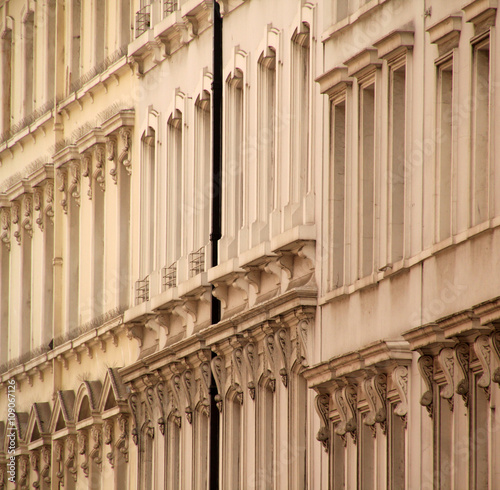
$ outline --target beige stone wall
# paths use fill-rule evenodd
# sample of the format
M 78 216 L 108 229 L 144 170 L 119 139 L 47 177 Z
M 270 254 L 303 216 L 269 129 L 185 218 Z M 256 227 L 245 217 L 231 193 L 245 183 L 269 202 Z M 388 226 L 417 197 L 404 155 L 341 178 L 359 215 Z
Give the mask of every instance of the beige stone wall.
M 208 488 L 210 419 L 219 419 L 219 488 L 498 488 L 500 477 L 495 465 L 500 446 L 495 408 L 499 401 L 500 345 L 496 251 L 498 238 L 498 156 L 495 150 L 498 72 L 497 2 L 418 2 L 407 0 L 290 1 L 230 0 L 219 2 L 223 18 L 223 120 L 222 231 L 217 264 L 211 264 L 212 35 L 213 5 L 209 0 L 161 1 L 106 0 L 0 1 L 1 64 L 0 219 L 0 488 L 17 488 L 9 481 L 9 433 L 16 431 L 16 481 L 19 489 L 39 484 L 40 488 Z M 212 296 L 221 302 L 221 320 L 212 325 Z

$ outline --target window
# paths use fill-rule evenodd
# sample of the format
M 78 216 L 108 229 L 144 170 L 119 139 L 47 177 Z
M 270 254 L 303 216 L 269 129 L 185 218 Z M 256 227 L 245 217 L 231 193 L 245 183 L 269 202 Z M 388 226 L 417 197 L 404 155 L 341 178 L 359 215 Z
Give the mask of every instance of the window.
M 0 39 L 1 57 L 1 83 L 0 87 L 1 93 L 1 110 L 0 131 L 0 135 L 3 134 L 10 129 L 11 117 L 11 90 L 12 68 L 13 59 L 12 56 L 12 31 L 9 29 L 5 29 Z
M 196 103 L 196 109 L 195 130 L 196 134 L 195 143 L 195 163 L 194 167 L 195 183 L 193 190 L 194 219 L 193 222 L 194 227 L 193 240 L 193 253 L 200 250 L 208 241 L 209 233 L 210 205 L 210 186 L 211 142 L 210 95 L 206 90 Z
M 103 62 L 106 57 L 107 42 L 106 35 L 107 0 L 101 0 L 94 3 L 94 26 L 95 30 L 94 39 L 94 66 L 98 65 Z
M 71 26 L 70 67 L 70 80 L 69 82 L 70 86 L 78 80 L 81 74 L 80 70 L 81 66 L 81 38 L 82 34 L 81 21 L 82 9 L 81 0 L 73 0 L 71 4 Z
M 373 267 L 374 223 L 374 196 L 375 132 L 375 83 L 372 79 L 370 83 L 361 85 L 359 89 L 359 156 L 360 160 L 359 173 L 359 193 L 361 198 L 360 203 L 359 217 L 360 221 L 359 232 L 360 240 L 359 251 L 359 277 L 365 277 L 372 273 Z
M 46 102 L 53 100 L 55 93 L 54 94 L 55 86 L 55 44 L 56 22 L 56 0 L 49 0 L 46 4 L 45 16 L 46 20 L 46 44 L 45 48 L 46 58 L 46 62 L 44 71 L 46 78 L 45 101 Z
M 330 242 L 332 246 L 330 257 L 330 280 L 329 289 L 334 289 L 344 284 L 344 259 L 345 255 L 344 251 L 345 235 L 345 181 L 346 167 L 345 163 L 346 147 L 346 103 L 345 93 L 330 103 L 331 112 L 330 113 L 330 165 L 331 171 L 330 194 L 329 198 L 330 204 Z
M 173 115 L 169 118 L 167 132 L 168 130 L 167 146 L 168 157 L 167 164 L 167 212 L 166 216 L 167 222 L 167 264 L 172 264 L 178 260 L 182 255 L 185 235 L 182 219 L 184 209 L 183 200 L 183 175 L 182 171 L 183 155 L 182 113 L 177 109 Z
M 438 242 L 451 236 L 451 212 L 452 190 L 452 124 L 453 120 L 452 113 L 453 89 L 453 71 L 452 57 L 450 56 L 447 60 L 438 66 L 437 71 L 438 82 L 437 91 L 437 102 L 438 106 L 437 115 L 437 149 L 436 156 L 438 160 L 436 181 L 437 179 L 437 218 L 438 216 L 437 230 Z
M 291 139 L 290 143 L 291 157 L 291 173 L 290 177 L 291 203 L 298 203 L 308 190 L 309 184 L 308 174 L 309 128 L 310 58 L 310 37 L 308 27 L 303 25 L 304 32 L 295 34 L 292 40 L 292 56 L 291 99 L 290 103 L 291 111 Z
M 131 32 L 132 28 L 131 23 L 131 4 L 130 0 L 120 0 L 119 5 L 121 10 L 119 30 L 119 46 L 122 47 L 127 46 L 131 39 Z
M 141 241 L 142 247 L 140 273 L 142 278 L 146 276 L 154 270 L 154 264 L 156 221 L 156 155 L 155 146 L 156 138 L 154 129 L 149 126 L 142 139 L 142 190 L 141 195 L 142 199 L 141 214 Z
M 473 45 L 473 58 L 472 65 L 473 73 L 472 88 L 473 92 L 472 97 L 472 204 L 472 226 L 481 223 L 489 218 L 489 202 L 490 194 L 489 190 L 490 152 L 490 61 L 489 35 L 486 39 L 484 35 L 482 40 Z
M 243 78 L 242 73 L 237 71 L 236 76 L 228 82 L 228 88 L 227 130 L 226 147 L 226 167 L 224 171 L 226 181 L 225 184 L 225 191 L 226 199 L 225 208 L 224 233 L 230 237 L 236 237 L 238 232 L 242 225 L 243 221 L 243 205 L 244 201 L 243 190 L 243 160 L 242 156 L 243 138 L 243 113 L 244 109 Z
M 390 177 L 389 181 L 390 189 L 389 197 L 390 201 L 389 219 L 391 251 L 390 258 L 392 263 L 399 261 L 403 258 L 404 248 L 405 189 L 405 168 L 406 110 L 406 66 L 400 62 L 389 67 L 389 125 Z
M 23 104 L 25 117 L 29 115 L 33 112 L 34 88 L 34 11 L 29 11 L 26 15 L 24 21 L 23 32 L 24 38 L 23 42 L 24 56 L 24 97 Z

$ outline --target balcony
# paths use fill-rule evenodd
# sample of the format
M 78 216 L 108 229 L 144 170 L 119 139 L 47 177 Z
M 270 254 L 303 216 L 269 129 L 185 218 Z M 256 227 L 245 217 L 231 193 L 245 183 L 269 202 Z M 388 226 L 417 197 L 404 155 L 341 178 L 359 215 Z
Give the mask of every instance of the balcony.
M 168 289 L 173 288 L 177 285 L 177 265 L 178 264 L 174 263 L 169 266 L 164 267 L 162 270 L 162 287 L 163 291 Z
M 170 14 L 177 10 L 179 10 L 179 1 L 177 0 L 164 0 L 163 3 L 163 17 L 167 17 Z
M 135 37 L 137 38 L 145 32 L 151 27 L 151 5 L 146 5 L 136 12 L 136 18 Z
M 144 302 L 149 301 L 149 276 L 146 276 L 144 279 L 136 281 L 135 289 L 136 293 L 136 305 L 140 304 Z

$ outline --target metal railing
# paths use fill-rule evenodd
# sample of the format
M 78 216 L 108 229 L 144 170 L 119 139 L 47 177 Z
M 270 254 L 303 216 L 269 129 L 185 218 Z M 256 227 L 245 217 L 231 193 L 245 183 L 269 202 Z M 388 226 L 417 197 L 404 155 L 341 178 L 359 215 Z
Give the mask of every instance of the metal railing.
M 193 277 L 202 272 L 204 272 L 205 266 L 205 248 L 203 247 L 189 254 L 189 267 L 190 277 Z
M 164 0 L 163 5 L 164 5 L 164 9 L 163 16 L 165 17 L 177 10 L 179 9 L 179 1 L 177 0 Z
M 151 25 L 151 20 L 150 5 L 146 5 L 136 12 L 136 16 L 135 18 L 136 22 L 135 35 L 136 39 L 138 37 L 149 29 Z
M 177 284 L 177 265 L 178 264 L 174 263 L 169 266 L 164 267 L 162 270 L 162 286 L 164 290 L 175 287 Z
M 136 304 L 140 304 L 141 303 L 149 300 L 149 276 L 146 276 L 144 279 L 136 281 L 135 289 L 136 291 Z

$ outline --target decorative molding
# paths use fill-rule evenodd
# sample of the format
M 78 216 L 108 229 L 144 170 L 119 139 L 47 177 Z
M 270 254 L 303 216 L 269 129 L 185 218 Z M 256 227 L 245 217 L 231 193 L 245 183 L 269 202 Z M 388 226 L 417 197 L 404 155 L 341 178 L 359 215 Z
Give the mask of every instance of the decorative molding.
M 64 486 L 64 442 L 61 440 L 57 440 L 53 442 L 55 461 L 55 474 L 58 481 L 59 486 Z
M 356 408 L 357 400 L 357 390 L 356 386 L 352 384 L 349 384 L 341 388 L 336 389 L 334 394 L 337 407 L 341 420 L 335 429 L 337 435 L 344 436 L 348 431 L 351 435 L 354 443 L 356 444 L 357 440 L 357 425 L 356 418 L 357 406 Z
M 106 455 L 107 458 L 110 464 L 111 468 L 114 468 L 115 455 L 114 450 L 113 440 L 114 436 L 114 419 L 109 419 L 104 422 L 103 427 L 103 441 L 104 445 L 110 445 L 110 451 Z
M 89 457 L 87 447 L 87 434 L 83 431 L 79 431 L 77 436 L 78 446 L 78 451 L 79 455 L 83 457 L 83 461 L 80 466 L 83 471 L 84 475 L 88 478 L 89 474 Z
M 106 161 L 105 152 L 105 146 L 102 144 L 95 145 L 95 150 L 94 154 L 95 158 L 95 168 L 93 173 L 93 177 L 101 188 L 104 193 L 105 189 L 105 159 Z
M 10 208 L 3 207 L 5 208 L 1 208 L 1 230 L 0 239 L 5 245 L 9 251 L 11 246 L 10 241 L 11 217 L 11 213 Z
M 94 460 L 99 467 L 103 466 L 102 465 L 102 430 L 100 426 L 93 424 L 90 431 L 91 432 L 92 448 L 89 454 L 90 459 Z
M 133 419 L 133 423 L 134 425 L 132 431 L 132 438 L 135 445 L 137 446 L 139 441 L 138 437 L 139 417 L 139 397 L 137 393 L 132 393 L 129 395 L 128 402 L 132 413 Z
M 65 169 L 60 168 L 56 170 L 56 175 L 57 185 L 58 191 L 62 193 L 61 202 L 60 202 L 63 209 L 64 214 L 67 214 L 68 206 L 68 199 L 66 183 L 67 173 Z
M 492 348 L 497 360 L 497 364 L 499 364 L 495 370 L 493 371 L 492 380 L 500 386 L 500 331 L 495 331 L 490 335 L 490 340 Z
M 124 414 L 120 414 L 118 417 L 118 426 L 120 431 L 120 435 L 116 441 L 115 446 L 120 452 L 123 456 L 125 461 L 127 464 L 129 459 L 128 454 L 128 416 Z
M 364 424 L 375 428 L 375 424 L 379 423 L 384 434 L 386 433 L 386 420 L 387 416 L 386 403 L 387 379 L 385 374 L 380 373 L 364 380 L 364 389 L 370 410 L 364 419 Z M 376 429 L 373 434 L 376 435 Z
M 77 443 L 76 436 L 68 436 L 67 441 L 67 457 L 64 464 L 68 470 L 72 477 L 75 482 L 77 481 L 77 465 L 76 461 L 77 449 Z
M 427 388 L 421 397 L 420 404 L 426 408 L 428 412 L 431 417 L 433 416 L 433 383 L 434 365 L 434 361 L 433 357 L 428 355 L 423 355 L 418 360 L 418 367 L 422 378 Z
M 252 341 L 244 346 L 243 350 L 244 354 L 244 358 L 247 368 L 247 372 L 248 380 L 247 387 L 249 391 L 250 398 L 255 401 L 256 391 L 258 355 L 257 347 Z
M 456 393 L 462 396 L 466 407 L 468 406 L 469 394 L 469 365 L 470 353 L 469 344 L 464 342 L 460 342 L 455 348 L 455 354 L 461 377 L 458 382 L 456 386 Z
M 21 207 L 19 202 L 15 201 L 12 202 L 11 211 L 11 224 L 16 225 L 15 230 L 13 234 L 19 246 L 21 243 L 22 235 L 20 229 L 20 219 Z
M 316 435 L 316 439 L 321 442 L 324 448 L 325 452 L 329 452 L 330 439 L 329 416 L 329 394 L 318 394 L 315 398 L 315 407 L 318 414 L 320 418 L 321 424 L 320 428 Z
M 454 380 L 454 350 L 448 347 L 444 347 L 440 352 L 437 358 L 442 370 L 446 380 L 446 384 L 440 389 L 440 396 L 445 399 L 449 402 L 450 410 L 453 411 Z
M 42 478 L 45 483 L 50 484 L 51 482 L 51 446 L 43 445 L 41 452 L 41 460 L 43 465 L 40 474 Z
M 122 127 L 119 134 L 122 141 L 123 147 L 118 159 L 119 164 L 123 164 L 128 174 L 131 175 L 132 173 L 131 155 L 132 133 L 132 129 L 129 127 Z
M 215 397 L 216 404 L 219 411 L 222 412 L 223 408 L 223 399 L 221 395 L 225 394 L 224 393 L 225 383 L 225 370 L 224 359 L 219 355 L 211 360 L 211 367 L 217 387 L 218 391 L 217 395 Z
M 32 478 L 33 480 L 32 485 L 35 489 L 40 487 L 40 455 L 38 451 L 36 450 L 32 450 L 34 451 L 30 451 L 30 458 L 31 468 L 32 472 L 36 475 Z
M 402 418 L 406 427 L 407 416 L 408 410 L 408 367 L 400 365 L 395 368 L 392 373 L 392 379 L 398 393 L 400 401 L 394 409 L 394 413 Z
M 109 173 L 114 183 L 117 184 L 117 179 L 118 175 L 117 170 L 117 140 L 115 136 L 108 136 L 106 140 L 107 159 L 111 164 L 110 168 Z
M 92 199 L 92 161 L 92 154 L 88 151 L 83 153 L 81 158 L 82 172 L 82 176 L 89 179 L 88 186 L 87 195 L 89 199 Z

